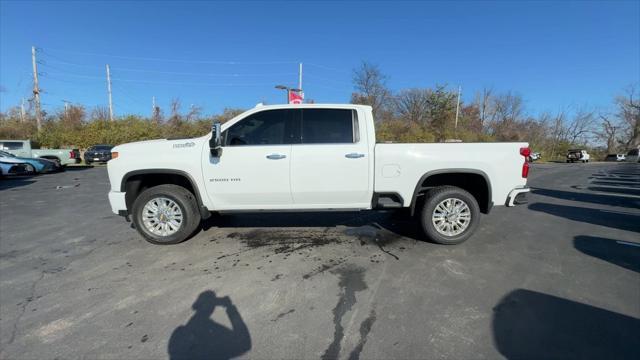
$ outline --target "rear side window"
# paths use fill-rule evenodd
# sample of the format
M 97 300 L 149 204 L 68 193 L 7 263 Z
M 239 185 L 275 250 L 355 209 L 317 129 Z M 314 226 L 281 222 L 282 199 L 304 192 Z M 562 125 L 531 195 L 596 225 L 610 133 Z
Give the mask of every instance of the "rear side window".
M 0 149 L 3 150 L 19 150 L 23 149 L 23 143 L 21 142 L 14 142 L 8 141 L 6 142 L 0 142 Z
M 347 109 L 302 109 L 301 126 L 302 144 L 309 144 L 340 143 L 354 143 L 358 141 L 357 134 L 357 121 L 353 110 Z
M 290 112 L 285 109 L 281 110 L 269 110 L 253 114 L 235 124 L 226 131 L 225 140 L 225 145 L 230 146 L 269 145 L 291 144 L 294 139 L 290 124 Z
M 630 156 L 635 156 L 639 154 L 639 150 L 637 149 L 633 149 L 629 151 L 627 155 Z

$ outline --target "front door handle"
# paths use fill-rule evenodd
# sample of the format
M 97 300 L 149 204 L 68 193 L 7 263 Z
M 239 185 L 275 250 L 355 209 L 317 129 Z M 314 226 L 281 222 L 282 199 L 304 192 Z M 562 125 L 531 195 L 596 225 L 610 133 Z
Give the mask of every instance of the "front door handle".
M 276 160 L 282 159 L 286 158 L 286 155 L 278 154 L 271 154 L 266 156 L 267 159 Z
M 365 156 L 364 154 L 360 153 L 350 153 L 345 155 L 346 158 L 361 158 Z

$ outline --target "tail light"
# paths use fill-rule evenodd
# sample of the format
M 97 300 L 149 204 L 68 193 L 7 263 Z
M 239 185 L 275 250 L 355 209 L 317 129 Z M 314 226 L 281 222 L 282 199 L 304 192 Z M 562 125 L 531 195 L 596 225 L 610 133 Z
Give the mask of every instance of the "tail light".
M 111 152 L 111 158 L 114 159 L 118 158 L 119 154 L 118 152 Z
M 75 153 L 72 149 L 70 152 L 70 159 L 75 159 Z
M 522 178 L 526 178 L 528 177 L 529 167 L 529 161 L 528 161 L 531 154 L 531 149 L 527 147 L 523 147 L 525 148 L 520 148 L 520 153 L 525 159 L 525 160 L 522 167 Z

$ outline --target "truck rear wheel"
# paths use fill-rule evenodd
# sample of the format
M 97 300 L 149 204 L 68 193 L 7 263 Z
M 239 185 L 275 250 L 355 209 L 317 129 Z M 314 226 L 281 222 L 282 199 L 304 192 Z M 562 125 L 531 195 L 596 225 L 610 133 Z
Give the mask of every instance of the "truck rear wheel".
M 201 219 L 194 194 L 180 186 L 169 184 L 148 188 L 135 199 L 132 209 L 132 218 L 138 232 L 150 243 L 161 245 L 176 244 L 182 242 L 192 235 L 200 223 Z
M 462 243 L 466 240 L 473 234 L 479 223 L 480 210 L 477 201 L 470 193 L 463 189 L 452 186 L 442 186 L 429 190 L 425 196 L 425 202 L 421 213 L 420 220 L 425 235 L 434 242 L 441 244 L 450 245 Z

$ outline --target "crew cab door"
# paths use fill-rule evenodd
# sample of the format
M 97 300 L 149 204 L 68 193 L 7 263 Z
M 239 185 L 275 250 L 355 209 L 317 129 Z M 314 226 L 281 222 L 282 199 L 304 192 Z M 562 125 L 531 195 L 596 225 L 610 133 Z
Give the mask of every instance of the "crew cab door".
M 294 204 L 298 208 L 369 208 L 371 201 L 371 185 L 369 180 L 371 155 L 368 148 L 364 121 L 358 121 L 357 111 L 350 109 L 307 108 L 294 110 L 294 116 L 300 129 L 301 143 L 292 145 L 291 172 L 291 185 Z
M 252 114 L 232 125 L 223 132 L 223 143 L 222 152 L 219 157 L 213 157 L 207 148 L 204 155 L 203 170 L 207 191 L 215 210 L 240 210 L 289 208 L 292 203 L 290 184 L 291 142 L 294 138 L 290 110 L 284 109 L 262 111 Z

